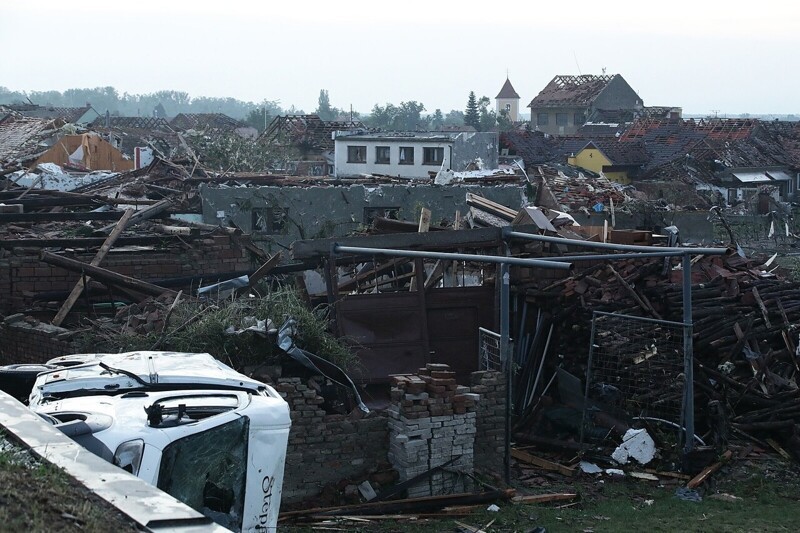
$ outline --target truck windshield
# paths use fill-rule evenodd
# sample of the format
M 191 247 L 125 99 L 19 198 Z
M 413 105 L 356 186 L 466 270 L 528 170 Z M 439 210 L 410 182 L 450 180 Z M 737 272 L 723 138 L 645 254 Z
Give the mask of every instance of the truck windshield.
M 238 419 L 200 433 L 179 439 L 165 447 L 162 455 L 157 486 L 161 489 L 227 528 L 236 531 L 241 531 L 245 495 L 249 426 L 249 417 L 240 417 Z

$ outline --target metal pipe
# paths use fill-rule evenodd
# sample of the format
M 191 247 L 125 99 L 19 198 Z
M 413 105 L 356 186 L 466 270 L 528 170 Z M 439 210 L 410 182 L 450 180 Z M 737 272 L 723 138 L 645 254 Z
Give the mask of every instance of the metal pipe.
M 336 253 L 349 253 L 367 255 L 422 258 L 469 261 L 523 266 L 564 270 L 572 270 L 572 264 L 555 260 L 528 259 L 500 256 L 440 252 L 408 250 L 373 248 L 345 246 L 334 244 L 332 249 Z
M 504 237 L 544 242 L 599 249 L 636 252 L 652 252 L 655 250 L 659 250 L 671 252 L 689 253 L 695 255 L 723 255 L 728 252 L 728 248 L 698 248 L 676 247 L 659 247 L 635 245 L 627 245 L 570 239 L 518 232 L 512 231 L 504 233 Z
M 682 261 L 683 275 L 682 284 L 683 314 L 684 374 L 685 378 L 684 393 L 684 407 L 683 412 L 685 433 L 684 454 L 691 452 L 694 444 L 694 405 L 693 382 L 693 339 L 691 276 L 691 261 L 690 256 L 687 252 Z
M 510 276 L 508 263 L 502 263 L 500 269 L 501 283 L 500 306 L 500 324 L 501 334 L 500 343 L 501 359 L 505 365 L 506 379 L 505 434 L 504 443 L 505 447 L 504 462 L 504 475 L 506 484 L 510 486 L 510 461 L 511 423 L 511 412 L 513 369 L 513 362 L 510 356 L 509 327 Z
M 629 253 L 607 254 L 596 254 L 574 255 L 546 257 L 535 258 L 542 261 L 589 261 L 612 260 L 625 259 L 648 258 L 656 257 L 657 258 L 665 257 L 684 256 L 686 253 L 686 249 L 678 251 L 663 251 L 639 252 Z M 658 248 L 653 249 L 658 250 Z

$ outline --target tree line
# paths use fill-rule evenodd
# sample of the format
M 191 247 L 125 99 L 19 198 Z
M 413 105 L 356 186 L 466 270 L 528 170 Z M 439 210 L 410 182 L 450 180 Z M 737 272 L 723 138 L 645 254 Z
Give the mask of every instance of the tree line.
M 233 98 L 205 97 L 191 97 L 186 91 L 164 90 L 143 94 L 119 93 L 114 87 L 78 88 L 61 91 L 12 91 L 0 85 L 0 104 L 19 104 L 32 103 L 37 105 L 59 107 L 80 107 L 89 104 L 99 113 L 109 112 L 113 116 L 139 116 L 172 117 L 182 113 L 222 113 L 236 119 L 241 120 L 262 131 L 275 116 L 289 114 L 306 114 L 303 110 L 294 107 L 282 108 L 277 101 L 264 99 L 260 102 L 244 101 Z M 414 100 L 401 102 L 397 105 L 390 103 L 374 105 L 370 113 L 361 113 L 332 106 L 327 89 L 321 89 L 317 107 L 313 112 L 325 120 L 338 120 L 342 121 L 359 120 L 368 127 L 389 131 L 435 131 L 450 127 L 471 126 L 480 132 L 497 128 L 504 130 L 510 124 L 503 114 L 498 116 L 490 107 L 490 100 L 486 97 L 476 98 L 475 93 L 470 91 L 465 110 L 451 110 L 446 113 L 438 108 L 429 113 L 423 103 Z

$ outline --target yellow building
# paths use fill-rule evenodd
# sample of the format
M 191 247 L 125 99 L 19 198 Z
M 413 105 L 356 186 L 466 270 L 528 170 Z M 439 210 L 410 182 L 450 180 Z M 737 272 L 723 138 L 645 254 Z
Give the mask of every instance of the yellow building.
M 631 178 L 635 177 L 647 161 L 647 156 L 642 145 L 636 142 L 623 142 L 616 139 L 607 141 L 590 141 L 582 148 L 568 157 L 568 164 L 579 167 L 598 174 L 602 172 L 610 180 L 623 184 L 631 184 Z

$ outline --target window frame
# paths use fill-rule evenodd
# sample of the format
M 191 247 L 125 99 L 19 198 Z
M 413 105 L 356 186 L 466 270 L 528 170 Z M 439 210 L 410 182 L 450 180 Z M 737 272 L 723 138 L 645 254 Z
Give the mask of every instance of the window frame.
M 375 164 L 387 164 L 385 165 L 391 164 L 391 151 L 390 146 L 375 146 Z M 385 152 L 385 158 L 381 158 L 380 155 L 383 152 Z
M 568 126 L 569 124 L 569 114 L 564 112 L 565 113 L 561 113 L 557 112 L 556 114 L 555 112 L 555 122 L 556 126 Z
M 257 207 L 252 209 L 251 214 L 251 232 L 272 235 L 284 235 L 288 234 L 288 215 L 289 209 L 284 207 Z M 259 217 L 264 221 L 259 224 Z
M 550 125 L 549 124 L 549 113 L 545 113 L 539 112 L 541 113 L 537 113 L 537 125 L 542 126 Z M 544 118 L 544 120 L 541 119 Z
M 411 146 L 399 146 L 399 152 L 398 165 L 415 165 L 415 147 Z M 411 156 L 410 159 L 403 160 L 403 154 L 407 155 L 409 152 Z
M 422 165 L 439 166 L 444 162 L 444 147 L 423 147 L 423 152 Z M 434 156 L 440 156 L 433 159 L 429 157 L 432 152 Z
M 347 163 L 358 164 L 366 164 L 367 160 L 366 153 L 367 148 L 366 145 L 347 145 Z

